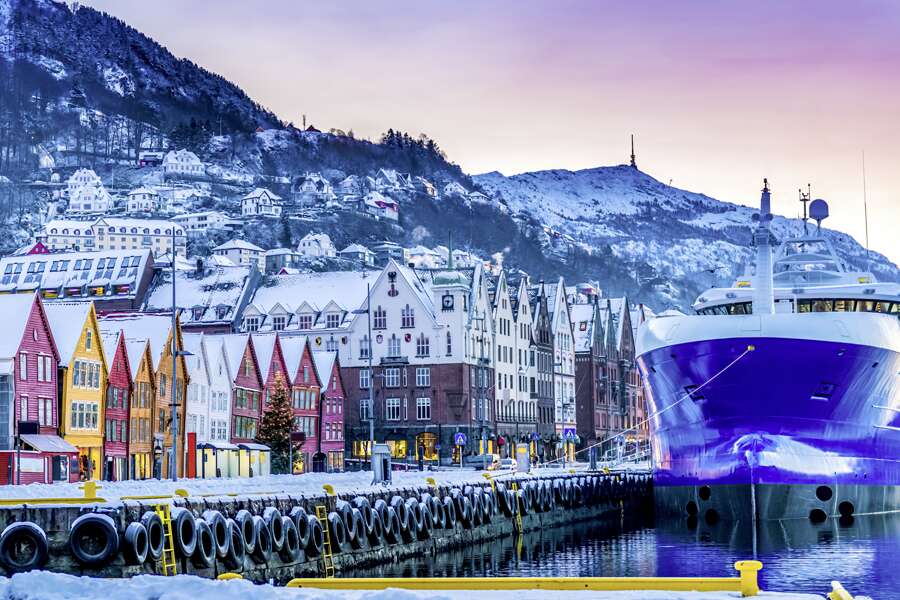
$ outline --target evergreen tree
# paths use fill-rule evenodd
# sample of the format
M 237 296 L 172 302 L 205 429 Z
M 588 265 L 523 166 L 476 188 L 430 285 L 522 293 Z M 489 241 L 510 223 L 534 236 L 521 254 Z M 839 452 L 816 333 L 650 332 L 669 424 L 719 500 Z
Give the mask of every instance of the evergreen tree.
M 280 221 L 281 229 L 281 235 L 280 239 L 282 247 L 291 249 L 293 244 L 289 219 L 286 213 L 282 212 Z
M 261 420 L 256 440 L 260 443 L 269 447 L 271 451 L 271 473 L 276 474 L 289 473 L 290 437 L 293 426 L 293 411 L 287 389 L 282 377 L 278 374 L 275 381 L 274 389 L 270 396 Z

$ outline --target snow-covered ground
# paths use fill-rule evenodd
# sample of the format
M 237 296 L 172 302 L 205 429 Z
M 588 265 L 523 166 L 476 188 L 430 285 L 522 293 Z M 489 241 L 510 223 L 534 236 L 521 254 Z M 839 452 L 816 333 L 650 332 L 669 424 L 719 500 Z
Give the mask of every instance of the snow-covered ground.
M 111 599 L 146 600 L 195 600 L 199 598 L 214 598 L 218 600 L 326 600 L 463 600 L 474 596 L 472 591 L 411 591 L 392 589 L 380 591 L 326 591 L 311 589 L 281 588 L 268 585 L 256 585 L 244 580 L 218 581 L 189 576 L 164 577 L 144 575 L 128 579 L 101 579 L 42 572 L 16 574 L 11 579 L 0 579 L 0 598 L 15 600 L 105 600 Z M 740 593 L 714 592 L 674 592 L 652 591 L 628 592 L 597 592 L 575 591 L 549 593 L 545 591 L 490 591 L 473 593 L 497 600 L 615 600 L 729 600 L 740 597 Z M 820 595 L 762 592 L 759 597 L 763 599 L 782 600 L 823 600 Z
M 371 490 L 372 475 L 369 471 L 336 474 L 314 473 L 299 475 L 272 475 L 264 477 L 207 479 L 147 480 L 108 482 L 98 482 L 97 496 L 109 503 L 118 504 L 123 496 L 172 495 L 179 489 L 185 490 L 191 495 L 238 494 L 244 496 L 284 494 L 321 495 L 325 484 L 331 484 L 337 494 Z M 437 471 L 393 471 L 392 488 L 423 486 L 427 485 L 426 478 L 433 477 L 438 484 L 485 483 L 483 472 L 470 469 L 460 470 L 452 469 Z M 29 499 L 83 497 L 82 483 L 58 483 L 54 484 L 33 484 L 17 486 L 0 486 L 0 499 L 23 499 L 23 504 Z M 563 472 L 559 467 L 534 470 L 535 475 L 559 474 Z M 502 480 L 504 476 L 512 475 L 514 471 L 493 471 L 491 476 Z M 578 464 L 578 470 L 586 468 L 586 464 Z

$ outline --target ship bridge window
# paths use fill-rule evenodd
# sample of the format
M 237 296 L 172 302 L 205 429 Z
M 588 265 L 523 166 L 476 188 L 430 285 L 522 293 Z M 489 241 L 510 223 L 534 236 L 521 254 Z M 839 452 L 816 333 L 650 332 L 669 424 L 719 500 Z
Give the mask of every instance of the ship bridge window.
M 894 303 L 884 300 L 829 299 L 802 299 L 797 301 L 797 311 L 802 313 L 815 312 L 871 312 L 897 314 L 900 310 L 900 303 Z

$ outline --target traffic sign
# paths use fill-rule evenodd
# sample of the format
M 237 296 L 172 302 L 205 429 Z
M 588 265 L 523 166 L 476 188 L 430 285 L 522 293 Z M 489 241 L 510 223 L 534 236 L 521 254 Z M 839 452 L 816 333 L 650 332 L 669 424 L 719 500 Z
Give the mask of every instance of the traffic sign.
M 460 432 L 454 434 L 454 441 L 455 445 L 460 446 L 466 446 L 467 438 L 465 434 Z
M 576 436 L 576 432 L 574 428 L 565 428 L 563 436 L 565 440 L 570 442 L 575 440 Z

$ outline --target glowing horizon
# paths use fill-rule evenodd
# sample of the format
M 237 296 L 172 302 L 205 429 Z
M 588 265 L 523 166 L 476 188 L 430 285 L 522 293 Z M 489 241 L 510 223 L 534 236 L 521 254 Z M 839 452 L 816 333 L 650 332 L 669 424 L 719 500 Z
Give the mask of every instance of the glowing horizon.
M 229 79 L 284 120 L 300 124 L 303 114 L 320 129 L 352 129 L 360 136 L 374 138 L 389 128 L 428 133 L 468 174 L 496 170 L 507 174 L 557 168 L 572 170 L 628 162 L 630 133 L 635 133 L 638 167 L 661 181 L 727 201 L 756 206 L 763 177 L 768 177 L 773 191 L 773 211 L 792 217 L 801 213 L 796 191 L 811 182 L 814 195 L 831 203 L 829 227 L 847 232 L 864 245 L 862 154 L 866 156 L 870 247 L 900 263 L 900 239 L 893 230 L 900 221 L 900 120 L 897 108 L 900 86 L 900 5 L 885 1 L 845 3 L 836 0 L 744 3 L 668 2 L 653 0 L 634 6 L 588 0 L 525 1 L 345 0 L 339 3 L 279 0 L 256 4 L 222 0 L 134 2 L 87 0 L 87 4 L 121 18 L 179 55 Z

